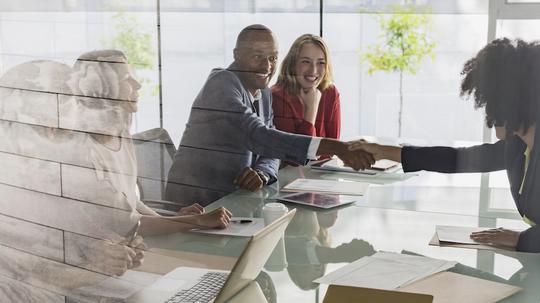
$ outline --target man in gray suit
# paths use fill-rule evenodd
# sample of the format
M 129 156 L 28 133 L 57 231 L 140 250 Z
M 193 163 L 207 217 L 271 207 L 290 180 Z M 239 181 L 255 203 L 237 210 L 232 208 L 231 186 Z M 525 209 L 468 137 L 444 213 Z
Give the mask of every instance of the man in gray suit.
M 271 101 L 271 95 L 268 85 L 276 69 L 278 52 L 277 40 L 271 30 L 262 25 L 252 25 L 243 29 L 238 36 L 234 53 L 234 62 L 226 69 L 213 69 L 194 102 L 186 127 L 168 177 L 166 192 L 166 199 L 170 201 L 185 202 L 197 202 L 205 206 L 239 188 L 255 190 L 276 180 L 280 159 L 304 165 L 311 159 L 315 159 L 317 155 L 337 155 L 348 165 L 356 169 L 365 169 L 375 162 L 369 153 L 360 150 L 354 153 L 348 150 L 348 143 L 326 138 L 319 138 L 287 133 L 274 129 Z

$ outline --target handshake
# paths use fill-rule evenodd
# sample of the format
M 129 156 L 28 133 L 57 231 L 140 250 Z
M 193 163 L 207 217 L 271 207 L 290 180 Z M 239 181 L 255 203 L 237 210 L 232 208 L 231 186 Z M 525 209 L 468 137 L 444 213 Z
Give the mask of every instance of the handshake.
M 357 170 L 362 170 L 370 168 L 377 160 L 384 159 L 392 160 L 397 162 L 401 162 L 401 147 L 380 145 L 374 143 L 370 143 L 362 139 L 354 141 L 344 142 L 332 139 L 323 138 L 317 151 L 317 155 L 335 155 L 343 161 L 345 165 Z

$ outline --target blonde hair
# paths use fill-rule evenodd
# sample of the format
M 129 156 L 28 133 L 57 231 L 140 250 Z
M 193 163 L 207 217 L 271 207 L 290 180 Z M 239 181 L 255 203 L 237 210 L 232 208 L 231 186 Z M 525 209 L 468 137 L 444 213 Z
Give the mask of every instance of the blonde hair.
M 324 55 L 326 64 L 325 67 L 325 74 L 318 86 L 319 91 L 323 91 L 331 85 L 332 81 L 332 66 L 327 46 L 320 36 L 309 34 L 304 34 L 297 38 L 293 43 L 289 51 L 282 62 L 277 82 L 277 85 L 283 86 L 286 91 L 291 94 L 295 94 L 301 89 L 296 79 L 295 71 L 295 67 L 297 63 L 300 52 L 303 46 L 308 43 L 311 43 L 319 47 L 322 51 Z

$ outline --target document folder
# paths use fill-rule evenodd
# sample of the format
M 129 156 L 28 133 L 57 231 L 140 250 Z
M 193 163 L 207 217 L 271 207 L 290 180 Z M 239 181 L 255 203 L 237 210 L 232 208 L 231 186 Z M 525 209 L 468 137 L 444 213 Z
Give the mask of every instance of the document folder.
M 433 303 L 433 296 L 428 294 L 422 294 L 388 290 L 354 287 L 335 285 L 330 285 L 324 298 L 323 303 L 355 303 L 359 302 L 380 303 L 393 303 L 397 302 L 404 303 Z
M 436 231 L 429 243 L 429 245 L 434 246 L 449 247 L 462 248 L 466 248 L 484 250 L 499 250 L 503 249 L 508 250 L 513 250 L 511 249 L 502 247 L 498 247 L 486 245 L 470 244 L 465 244 L 446 242 L 441 242 L 438 237 Z
M 520 291 L 522 289 L 515 286 L 464 275 L 452 272 L 441 272 L 430 277 L 416 282 L 401 288 L 403 291 L 419 293 L 428 293 L 434 296 L 433 303 L 469 302 L 482 303 L 488 303 L 497 302 Z
M 324 299 L 323 303 L 338 303 L 359 302 L 382 303 L 398 302 L 403 303 L 439 303 L 462 302 L 488 303 L 497 302 L 521 290 L 521 288 L 514 286 L 463 275 L 451 272 L 442 272 L 395 290 L 384 290 L 368 288 L 330 285 Z

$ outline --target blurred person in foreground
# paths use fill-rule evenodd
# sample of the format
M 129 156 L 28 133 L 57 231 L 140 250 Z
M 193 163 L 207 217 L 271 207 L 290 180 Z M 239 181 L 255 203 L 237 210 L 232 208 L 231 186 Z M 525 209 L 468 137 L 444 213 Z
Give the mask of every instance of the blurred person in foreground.
M 88 138 L 89 157 L 97 173 L 99 191 L 106 193 L 115 193 L 103 198 L 118 200 L 118 205 L 129 205 L 130 209 L 135 209 L 140 217 L 141 225 L 139 231 L 140 236 L 169 233 L 188 230 L 194 228 L 224 228 L 228 226 L 231 214 L 228 210 L 221 208 L 205 214 L 201 206 L 196 204 L 180 210 L 178 216 L 166 217 L 161 216 L 144 204 L 136 194 L 136 185 L 137 171 L 134 148 L 129 131 L 131 127 L 132 114 L 137 111 L 138 91 L 141 86 L 134 77 L 124 54 L 116 50 L 101 50 L 85 53 L 79 57 L 73 68 L 72 76 L 68 81 L 75 98 L 65 110 L 71 111 L 70 118 L 75 119 L 74 123 L 83 129 L 89 129 Z M 99 129 L 92 129 L 96 124 Z

